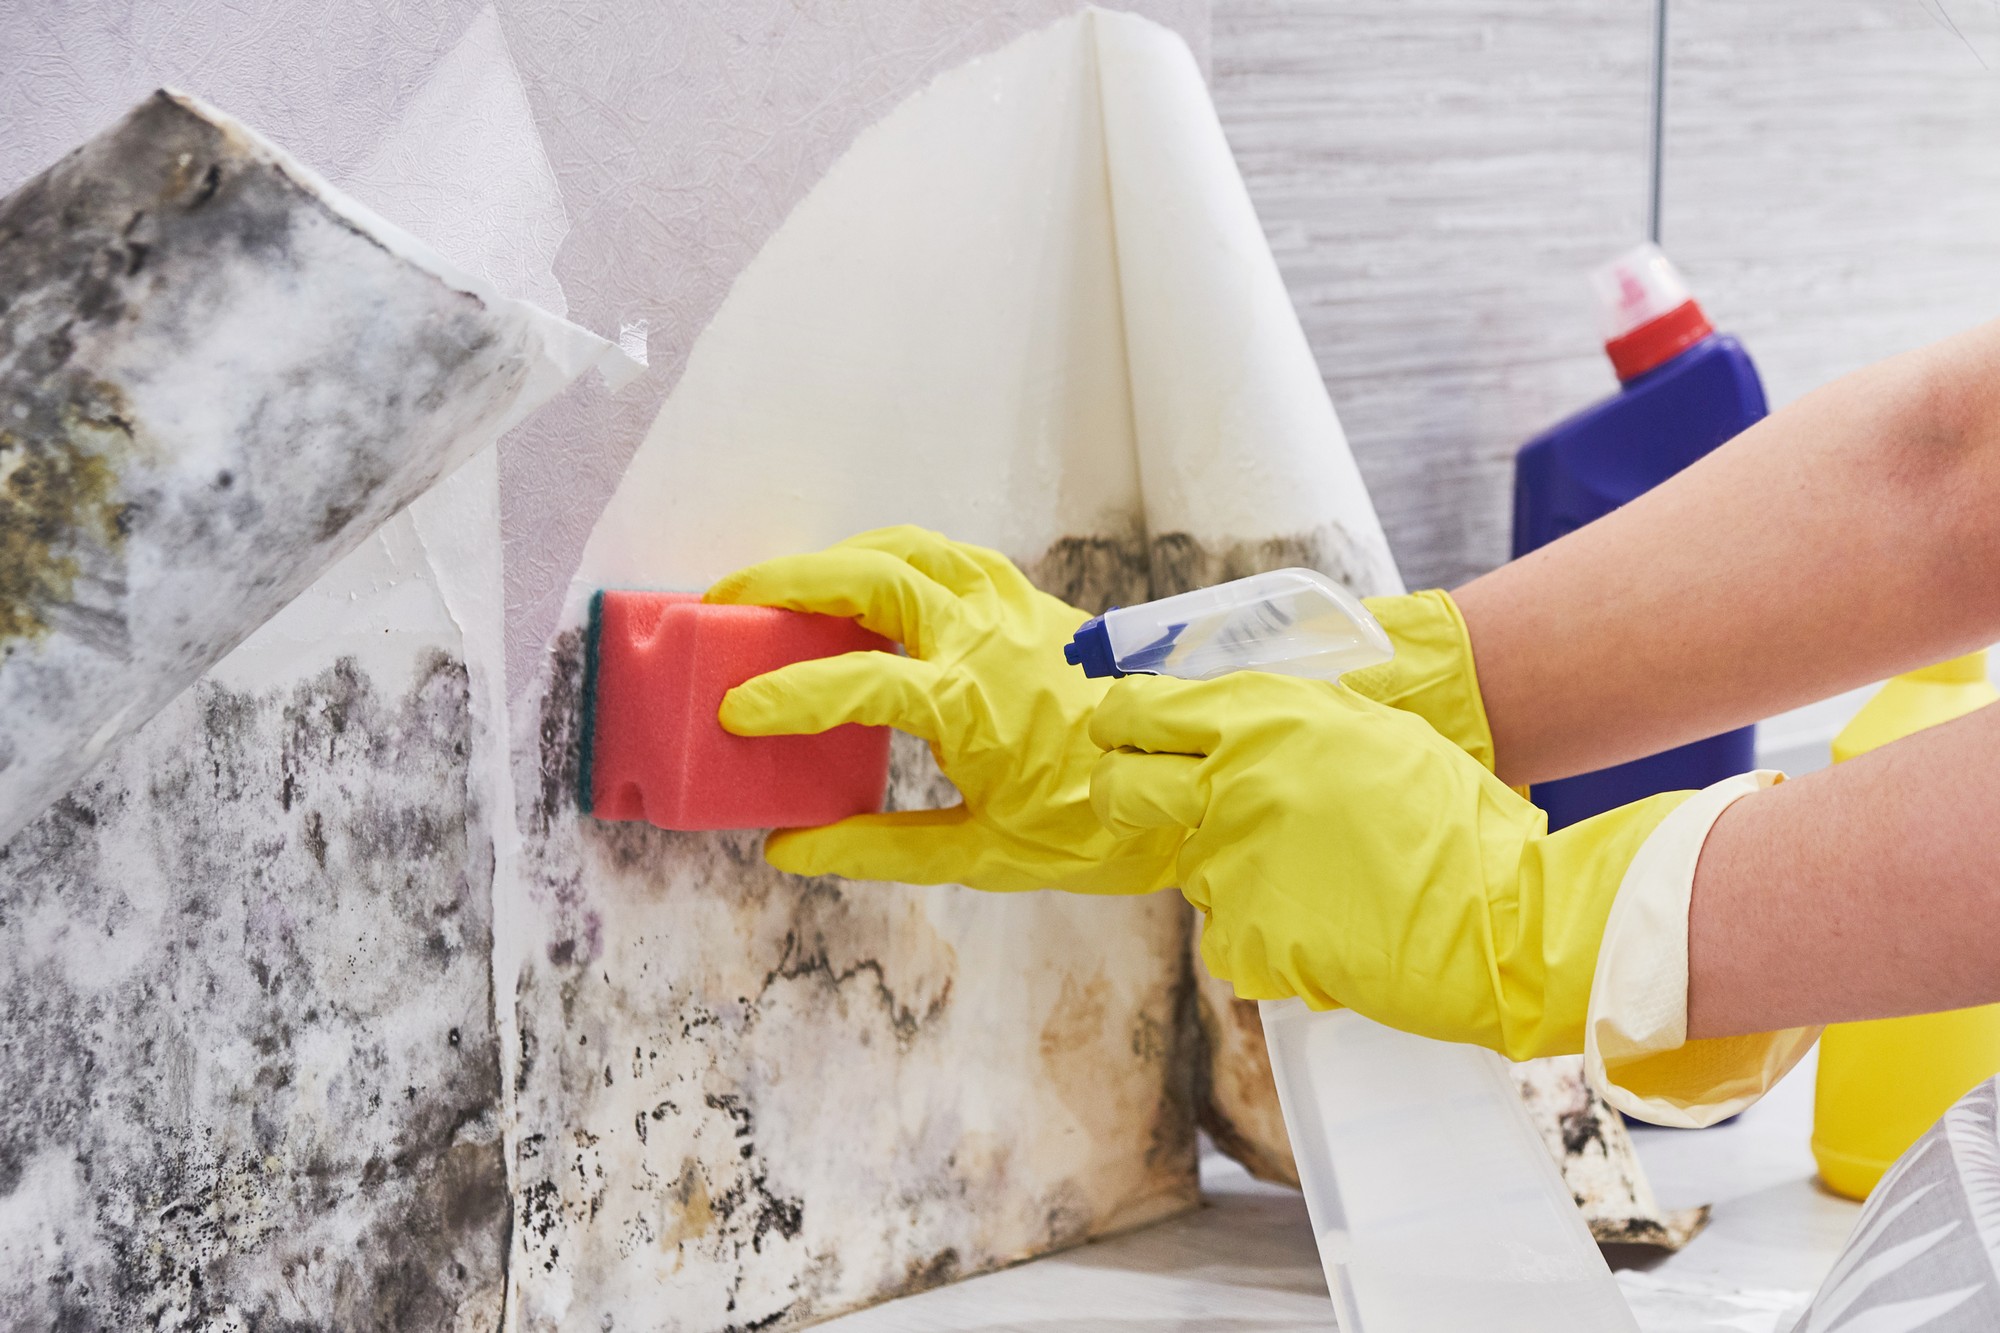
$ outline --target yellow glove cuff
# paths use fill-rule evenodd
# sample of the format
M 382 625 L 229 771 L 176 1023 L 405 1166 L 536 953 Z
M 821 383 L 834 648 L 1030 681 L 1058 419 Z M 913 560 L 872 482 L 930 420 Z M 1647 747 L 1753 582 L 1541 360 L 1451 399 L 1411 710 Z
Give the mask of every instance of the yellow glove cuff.
M 1613 1107 L 1653 1123 L 1692 1128 L 1713 1124 L 1750 1106 L 1791 1069 L 1819 1037 L 1819 1027 L 1697 1041 L 1686 1040 L 1689 915 L 1693 879 L 1703 843 L 1716 820 L 1734 800 L 1782 781 L 1781 773 L 1758 771 L 1729 779 L 1701 791 L 1663 820 L 1631 861 L 1613 904 L 1598 955 L 1585 1034 L 1586 1077 Z
M 1391 662 L 1346 674 L 1342 682 L 1368 698 L 1417 715 L 1491 772 L 1495 765 L 1494 745 L 1479 686 L 1468 632 L 1456 604 L 1445 591 L 1432 589 L 1405 595 L 1365 599 L 1364 604 L 1386 629 L 1397 651 Z
M 1512 933 L 1505 928 L 1506 897 L 1495 899 L 1497 980 L 1502 1020 L 1502 1053 L 1516 1061 L 1584 1051 L 1593 983 L 1621 878 L 1660 825 L 1691 796 L 1682 791 L 1658 794 L 1621 806 L 1551 834 L 1536 831 L 1519 850 L 1520 884 L 1510 906 L 1517 919 Z M 1536 828 L 1544 825 L 1539 810 L 1533 812 Z

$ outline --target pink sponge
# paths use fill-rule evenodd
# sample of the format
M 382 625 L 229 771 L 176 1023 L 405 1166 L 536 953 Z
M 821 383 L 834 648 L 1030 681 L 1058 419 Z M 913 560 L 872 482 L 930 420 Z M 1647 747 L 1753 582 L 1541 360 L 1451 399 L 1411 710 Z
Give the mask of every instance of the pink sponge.
M 593 599 L 585 668 L 580 803 L 585 811 L 605 820 L 642 820 L 676 830 L 817 826 L 882 807 L 889 761 L 889 729 L 848 724 L 817 735 L 746 738 L 728 734 L 716 718 L 726 691 L 763 672 L 798 661 L 861 650 L 892 650 L 890 642 L 846 619 L 764 607 L 703 604 L 696 595 L 604 590 Z

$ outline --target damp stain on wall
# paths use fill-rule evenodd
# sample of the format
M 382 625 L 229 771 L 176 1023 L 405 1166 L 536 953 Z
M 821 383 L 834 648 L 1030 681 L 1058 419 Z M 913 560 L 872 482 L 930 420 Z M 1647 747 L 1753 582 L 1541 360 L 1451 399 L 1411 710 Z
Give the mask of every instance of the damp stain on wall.
M 0 850 L 0 1174 L 0 1325 L 13 1328 L 497 1329 L 512 1215 L 500 1135 L 500 1070 L 490 1001 L 490 854 L 466 760 L 473 729 L 464 664 L 433 651 L 389 694 L 352 658 L 268 689 L 234 690 L 206 680 L 156 717 L 115 759 Z
M 1285 567 L 1306 567 L 1322 572 L 1360 596 L 1383 593 L 1379 540 L 1354 534 L 1336 523 L 1308 531 L 1226 542 L 1204 540 L 1184 532 L 1155 533 L 1150 539 L 1149 566 L 1152 596 L 1160 597 Z

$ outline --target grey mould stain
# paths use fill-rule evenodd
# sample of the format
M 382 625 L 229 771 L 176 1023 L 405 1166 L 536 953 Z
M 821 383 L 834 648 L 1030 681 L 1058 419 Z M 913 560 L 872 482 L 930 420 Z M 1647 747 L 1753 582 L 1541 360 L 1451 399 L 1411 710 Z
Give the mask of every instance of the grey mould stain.
M 1621 1116 L 1588 1085 L 1579 1055 L 1531 1061 L 1514 1066 L 1512 1072 L 1530 1116 L 1551 1153 L 1560 1164 L 1564 1180 L 1597 1242 L 1678 1251 L 1705 1227 L 1711 1213 L 1708 1206 L 1664 1211 L 1656 1201 Z
M 619 1220 L 609 1247 L 617 1254 L 682 1251 L 713 1270 L 724 1321 L 705 1327 L 744 1332 L 797 1325 L 815 1311 L 810 1265 L 788 1276 L 785 1299 L 761 1302 L 741 1291 L 756 1258 L 799 1238 L 809 1201 L 777 1183 L 759 1141 L 760 1106 L 732 1084 L 731 1055 L 774 988 L 805 991 L 824 1004 L 860 1003 L 905 1047 L 950 1004 L 950 983 L 927 995 L 900 996 L 879 961 L 855 947 L 839 880 L 789 881 L 762 862 L 760 832 L 689 833 L 581 819 L 574 805 L 581 656 L 577 634 L 560 638 L 540 711 L 538 777 L 525 828 L 540 853 L 540 887 L 550 908 L 550 938 L 516 984 L 516 1092 L 546 1108 L 517 1144 L 516 1255 L 532 1270 L 554 1272 L 566 1246 L 585 1248 L 613 1196 L 651 1195 L 651 1205 Z M 551 873 L 565 852 L 580 853 L 623 881 L 644 885 L 666 867 L 694 883 L 732 893 L 746 912 L 783 897 L 787 922 L 776 954 L 740 996 L 701 996 L 669 979 L 616 978 L 604 968 L 603 922 L 584 890 L 580 868 Z M 629 1118 L 610 1132 L 587 1127 L 593 1106 L 630 1088 L 642 1089 Z M 910 772 L 908 746 L 900 745 L 891 783 L 909 800 L 936 794 L 929 775 Z M 655 1170 L 648 1149 L 666 1141 L 691 1144 L 696 1150 Z M 609 1044 L 614 1029 L 644 1033 L 629 1049 Z
M 303 225 L 330 223 L 375 252 L 382 247 L 265 160 L 262 150 L 163 92 L 145 100 L 126 121 L 0 201 L 0 244 L 10 259 L 0 277 L 0 345 L 12 350 L 0 363 L 0 398 L 9 408 L 0 425 L 0 516 L 11 539 L 0 545 L 0 639 L 47 630 L 49 608 L 70 604 L 79 572 L 100 581 L 99 602 L 121 591 L 119 547 L 126 532 L 181 516 L 170 535 L 184 539 L 256 522 L 255 477 L 222 472 L 194 479 L 200 495 L 145 494 L 153 478 L 116 504 L 111 496 L 136 443 L 146 432 L 118 381 L 133 369 L 111 370 L 121 339 L 195 340 L 229 315 L 232 277 L 251 264 L 273 273 L 313 263 L 296 234 Z M 491 373 L 481 360 L 497 340 L 474 299 L 460 298 L 464 309 L 417 332 L 426 354 L 412 361 L 430 372 L 406 411 L 422 413 L 464 389 L 452 379 Z M 328 478 L 310 537 L 336 537 L 357 510 L 355 501 L 384 475 Z M 351 430 L 363 423 L 351 413 L 347 421 L 321 420 L 320 429 Z M 366 464 L 373 450 L 359 449 L 352 456 Z
M 499 1131 L 500 1074 L 490 995 L 490 856 L 466 766 L 472 728 L 464 664 L 436 653 L 418 665 L 408 691 L 388 698 L 352 659 L 283 687 L 246 694 L 204 681 L 145 727 L 115 761 L 0 849 L 0 1199 L 0 1325 L 10 1329 L 492 1330 L 498 1327 L 511 1218 Z

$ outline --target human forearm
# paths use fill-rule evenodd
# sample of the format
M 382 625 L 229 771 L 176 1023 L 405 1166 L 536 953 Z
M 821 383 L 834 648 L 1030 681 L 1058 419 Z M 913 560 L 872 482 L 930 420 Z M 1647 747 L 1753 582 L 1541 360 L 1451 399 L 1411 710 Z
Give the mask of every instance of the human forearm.
M 1690 907 L 1688 1036 L 1702 1038 L 1947 1009 L 2000 1000 L 2000 765 L 2000 707 L 1990 707 L 1842 764 L 1735 802 L 1714 825 L 1700 854 Z
M 1501 776 L 1517 784 L 1573 774 L 1707 735 L 2000 638 L 2000 353 L 2000 322 L 1852 374 L 1772 416 L 1675 478 L 1609 516 L 1461 588 L 1454 595 L 1470 631 Z

